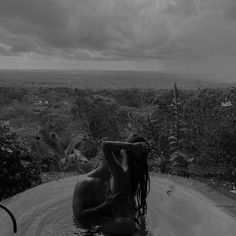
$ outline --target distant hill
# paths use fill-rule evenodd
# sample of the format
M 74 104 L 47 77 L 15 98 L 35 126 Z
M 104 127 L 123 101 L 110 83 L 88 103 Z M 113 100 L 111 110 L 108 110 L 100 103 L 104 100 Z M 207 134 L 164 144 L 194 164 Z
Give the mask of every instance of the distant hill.
M 189 74 L 180 74 L 156 72 L 126 71 L 79 71 L 49 70 L 45 71 L 41 70 L 0 70 L 0 87 L 39 87 L 37 86 L 45 87 L 73 87 L 93 89 L 125 89 L 129 88 L 148 89 L 167 89 L 172 88 L 174 83 L 177 83 L 178 87 L 182 89 L 194 89 L 210 87 L 215 88 L 223 87 L 224 88 L 236 86 L 236 83 L 225 83 L 210 79 L 209 80 L 205 79 L 197 78 L 193 75 Z

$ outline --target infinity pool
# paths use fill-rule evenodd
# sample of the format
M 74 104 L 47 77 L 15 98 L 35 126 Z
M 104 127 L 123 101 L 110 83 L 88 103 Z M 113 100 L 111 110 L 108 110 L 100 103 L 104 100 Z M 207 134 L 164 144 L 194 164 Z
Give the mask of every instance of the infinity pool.
M 232 236 L 236 235 L 236 228 L 235 219 L 227 214 L 213 202 L 205 197 L 201 194 L 188 187 L 176 183 L 169 178 L 152 175 L 151 180 L 151 190 L 148 201 L 149 217 L 149 226 L 152 228 L 148 235 L 159 236 Z M 12 223 L 9 216 L 0 208 L 0 236 L 10 236 L 14 235 L 21 236 L 62 236 L 81 235 L 80 231 L 73 222 L 72 213 L 72 202 L 73 190 L 78 177 L 70 177 L 38 186 L 38 187 L 28 190 L 4 202 L 11 210 L 14 214 L 16 218 L 18 226 L 18 230 L 17 235 L 13 233 Z M 236 207 L 236 202 L 230 202 L 230 207 Z

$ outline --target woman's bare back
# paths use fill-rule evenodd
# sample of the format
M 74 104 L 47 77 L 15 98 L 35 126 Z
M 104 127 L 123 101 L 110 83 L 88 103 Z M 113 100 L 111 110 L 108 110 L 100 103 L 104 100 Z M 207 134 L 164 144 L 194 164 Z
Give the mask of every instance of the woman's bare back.
M 110 195 L 114 197 L 115 199 L 114 198 L 115 203 L 113 205 L 113 210 L 112 208 L 113 216 L 116 217 L 132 217 L 133 215 L 133 204 L 130 199 L 130 188 L 129 177 L 129 173 L 128 171 L 124 171 L 124 175 L 121 178 L 117 179 L 113 177 L 111 178 L 110 185 Z

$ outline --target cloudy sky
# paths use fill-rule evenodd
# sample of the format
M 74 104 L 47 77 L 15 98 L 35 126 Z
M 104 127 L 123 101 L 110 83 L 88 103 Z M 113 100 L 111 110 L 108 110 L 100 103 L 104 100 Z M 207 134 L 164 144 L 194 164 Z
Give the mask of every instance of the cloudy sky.
M 75 69 L 83 69 L 152 70 L 209 73 L 213 72 L 219 74 L 236 75 L 236 0 L 39 0 L 0 0 L 0 68 Z

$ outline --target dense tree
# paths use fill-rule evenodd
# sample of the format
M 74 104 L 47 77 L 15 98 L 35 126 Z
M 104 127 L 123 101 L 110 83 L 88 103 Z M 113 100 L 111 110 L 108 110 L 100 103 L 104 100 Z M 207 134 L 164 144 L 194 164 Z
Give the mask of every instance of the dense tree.
M 124 140 L 130 133 L 135 132 L 146 138 L 149 142 L 152 150 L 150 155 L 153 159 L 160 160 L 164 160 L 166 164 L 174 151 L 173 145 L 176 150 L 180 149 L 186 153 L 194 159 L 194 164 L 201 169 L 206 168 L 215 168 L 221 170 L 227 170 L 228 175 L 235 175 L 236 165 L 235 135 L 236 131 L 236 88 L 224 89 L 216 89 L 210 88 L 193 91 L 181 91 L 176 87 L 173 94 L 173 90 L 138 90 L 134 89 L 118 90 L 89 90 L 61 88 L 43 88 L 30 91 L 17 91 L 18 94 L 22 94 L 23 98 L 28 97 L 28 104 L 32 104 L 36 100 L 48 99 L 49 105 L 45 107 L 31 107 L 27 105 L 27 114 L 21 111 L 26 109 L 17 110 L 16 115 L 11 119 L 15 122 L 20 117 L 28 116 L 27 123 L 31 118 L 39 128 L 48 127 L 49 131 L 56 133 L 58 139 L 58 143 L 65 149 L 72 138 L 79 134 L 85 135 L 94 145 L 87 150 L 84 154 L 89 158 L 94 157 L 99 151 L 99 146 L 102 139 L 107 139 Z M 2 104 L 14 104 L 15 97 L 11 95 L 14 91 L 3 90 L 5 98 L 1 100 Z M 41 111 L 30 116 L 30 109 L 38 109 Z M 27 124 L 25 124 L 23 129 L 27 131 Z M 47 148 L 43 156 L 47 157 Z
M 0 199 L 8 197 L 38 184 L 41 183 L 40 175 L 40 171 L 38 163 L 32 154 L 28 146 L 19 139 L 16 134 L 9 132 L 9 130 L 0 127 L 0 188 Z

